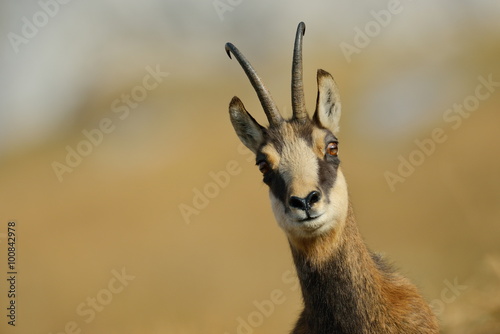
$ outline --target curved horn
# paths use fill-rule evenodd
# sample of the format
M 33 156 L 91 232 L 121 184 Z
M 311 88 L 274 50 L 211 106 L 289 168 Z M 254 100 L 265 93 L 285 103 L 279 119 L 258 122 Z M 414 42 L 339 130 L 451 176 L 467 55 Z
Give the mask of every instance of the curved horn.
M 231 53 L 233 54 L 240 64 L 245 72 L 256 92 L 266 115 L 269 121 L 270 125 L 279 124 L 283 119 L 278 110 L 276 105 L 273 100 L 269 92 L 262 82 L 260 78 L 254 69 L 248 61 L 234 45 L 230 43 L 226 43 L 225 49 L 230 59 L 231 57 Z
M 304 22 L 300 22 L 297 28 L 296 36 L 295 40 L 293 56 L 292 73 L 292 102 L 293 118 L 301 120 L 307 119 L 308 117 L 305 105 L 303 82 L 302 55 L 302 38 L 305 33 L 305 26 Z

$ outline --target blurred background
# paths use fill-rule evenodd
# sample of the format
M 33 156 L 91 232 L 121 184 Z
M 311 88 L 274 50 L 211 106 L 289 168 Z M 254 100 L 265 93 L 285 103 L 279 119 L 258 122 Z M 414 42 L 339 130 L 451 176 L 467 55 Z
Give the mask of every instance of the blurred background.
M 440 318 L 443 333 L 500 333 L 500 132 L 500 3 L 496 1 L 346 1 L 272 1 L 218 0 L 196 1 L 100 1 L 0 1 L 0 135 L 0 277 L 7 277 L 7 222 L 16 221 L 17 245 L 17 326 L 7 326 L 8 287 L 4 278 L 0 282 L 1 333 L 220 333 L 289 333 L 300 311 L 301 302 L 288 245 L 271 212 L 267 191 L 250 153 L 240 145 L 228 119 L 227 105 L 237 94 L 260 123 L 267 124 L 257 97 L 237 62 L 226 57 L 223 43 L 234 42 L 257 69 L 284 115 L 290 115 L 290 76 L 293 41 L 297 24 L 303 20 L 307 27 L 304 42 L 304 81 L 309 112 L 314 111 L 317 68 L 332 72 L 341 90 L 343 105 L 340 139 L 340 154 L 361 232 L 370 248 L 387 255 L 399 270 L 417 284 Z M 268 309 L 261 309 L 274 293 L 283 296 Z

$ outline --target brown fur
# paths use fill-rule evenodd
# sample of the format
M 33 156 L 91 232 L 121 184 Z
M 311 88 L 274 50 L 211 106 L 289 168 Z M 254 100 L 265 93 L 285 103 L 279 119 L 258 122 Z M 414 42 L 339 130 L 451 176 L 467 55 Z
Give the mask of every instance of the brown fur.
M 360 235 L 351 208 L 349 208 L 348 217 L 341 228 L 332 229 L 329 235 L 319 238 L 290 241 L 291 247 L 304 298 L 304 309 L 292 333 L 297 334 L 369 333 L 404 334 L 430 334 L 439 332 L 436 318 L 427 304 L 419 294 L 415 286 L 410 283 L 408 279 L 394 272 L 376 256 L 370 253 Z

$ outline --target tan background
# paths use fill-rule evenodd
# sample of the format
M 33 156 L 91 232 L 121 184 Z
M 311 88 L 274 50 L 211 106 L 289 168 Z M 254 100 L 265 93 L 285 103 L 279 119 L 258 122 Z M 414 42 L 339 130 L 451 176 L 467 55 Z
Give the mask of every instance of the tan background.
M 238 95 L 260 123 L 266 123 L 257 98 L 237 62 L 228 59 L 222 46 L 229 40 L 240 48 L 260 73 L 283 113 L 290 114 L 289 82 L 292 44 L 298 21 L 305 21 L 307 28 L 304 43 L 304 78 L 308 108 L 312 111 L 316 94 L 315 72 L 320 67 L 332 73 L 340 87 L 343 100 L 340 153 L 360 227 L 369 247 L 386 255 L 420 287 L 426 298 L 438 306 L 445 333 L 500 333 L 500 228 L 499 87 L 455 128 L 442 118 L 447 109 L 472 97 L 481 76 L 500 83 L 500 7 L 496 1 L 400 1 L 400 11 L 347 62 L 340 43 L 354 44 L 356 29 L 377 24 L 371 11 L 388 10 L 387 1 L 372 1 L 353 6 L 352 1 L 321 1 L 307 4 L 297 1 L 73 1 L 59 6 L 44 26 L 15 52 L 8 33 L 21 35 L 24 22 L 43 9 L 38 2 L 1 2 L 0 9 L 2 38 L 0 72 L 0 311 L 1 333 L 50 333 L 75 332 L 72 321 L 82 333 L 288 333 L 300 310 L 300 296 L 292 279 L 293 266 L 286 239 L 273 220 L 266 189 L 248 151 L 241 150 L 226 113 L 231 96 Z M 6 233 L 8 220 L 16 220 L 18 238 L 17 327 L 6 326 Z M 75 149 L 85 138 L 81 131 L 95 129 L 103 118 L 109 118 L 115 127 L 60 183 L 52 167 L 54 161 L 65 163 L 67 145 Z M 383 173 L 397 173 L 400 155 L 406 159 L 418 148 L 414 141 L 428 139 L 435 128 L 441 128 L 447 138 L 392 192 Z M 112 109 L 113 101 L 141 86 L 148 66 L 170 74 L 122 120 Z M 211 196 L 194 215 L 184 218 L 179 208 L 193 207 L 197 192 L 208 189 Z M 76 312 L 94 298 L 106 302 L 92 320 Z M 113 270 L 135 277 L 117 293 Z M 232 173 L 226 183 L 216 187 L 211 175 L 226 170 L 229 162 Z M 273 296 L 281 296 L 267 314 L 256 307 Z M 219 14 L 213 5 L 225 3 L 227 11 Z M 241 319 L 257 326 L 242 328 Z

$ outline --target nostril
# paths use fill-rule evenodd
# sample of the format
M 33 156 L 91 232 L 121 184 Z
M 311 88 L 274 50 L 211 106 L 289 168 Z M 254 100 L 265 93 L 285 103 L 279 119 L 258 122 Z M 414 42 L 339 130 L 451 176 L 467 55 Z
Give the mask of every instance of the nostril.
M 289 203 L 290 207 L 302 210 L 306 210 L 307 208 L 307 204 L 305 199 L 294 196 L 293 196 L 289 199 Z
M 320 201 L 321 197 L 321 196 L 320 192 L 316 191 L 312 191 L 314 192 L 309 193 L 306 198 L 296 197 L 298 196 L 291 196 L 289 200 L 289 206 L 293 208 L 298 209 L 305 211 L 309 211 L 314 204 Z
M 315 191 L 313 191 L 307 196 L 306 201 L 309 206 L 311 206 L 317 202 L 321 199 L 321 195 L 319 192 Z

